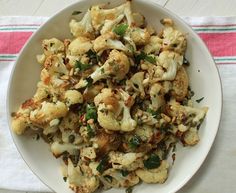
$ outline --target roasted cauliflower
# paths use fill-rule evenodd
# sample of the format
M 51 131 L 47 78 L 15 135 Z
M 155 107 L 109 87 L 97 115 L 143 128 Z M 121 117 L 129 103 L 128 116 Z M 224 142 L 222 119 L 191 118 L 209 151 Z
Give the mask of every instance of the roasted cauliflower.
M 147 24 L 142 13 L 132 12 L 130 0 L 112 9 L 109 4 L 93 5 L 86 12 L 72 18 L 68 24 L 72 37 L 62 40 L 55 38 L 42 40 L 42 53 L 36 56 L 38 62 L 42 68 L 35 94 L 21 105 L 16 113 L 12 113 L 12 130 L 19 135 L 36 135 L 49 144 L 51 153 L 58 159 L 62 160 L 62 171 L 63 179 L 68 182 L 70 188 L 77 193 L 92 193 L 101 188 L 105 189 L 114 188 L 131 188 L 141 182 L 148 183 L 164 183 L 168 178 L 168 174 L 171 170 L 170 158 L 179 159 L 172 153 L 176 144 L 180 143 L 184 146 L 193 146 L 200 142 L 201 137 L 198 132 L 203 121 L 207 114 L 208 108 L 196 106 L 192 100 L 193 94 L 188 74 L 188 67 L 185 61 L 187 42 L 185 34 L 177 29 L 171 19 L 166 18 L 161 20 L 163 27 L 159 32 Z

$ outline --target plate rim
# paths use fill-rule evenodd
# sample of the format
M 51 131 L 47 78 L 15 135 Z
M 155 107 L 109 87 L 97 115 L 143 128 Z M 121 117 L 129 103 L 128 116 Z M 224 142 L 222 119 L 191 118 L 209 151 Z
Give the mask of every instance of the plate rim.
M 219 108 L 218 117 L 216 118 L 217 122 L 217 126 L 214 131 L 215 131 L 214 136 L 210 142 L 209 147 L 206 154 L 200 158 L 202 158 L 197 167 L 194 168 L 193 172 L 184 179 L 175 189 L 175 190 L 168 192 L 170 193 L 174 193 L 181 189 L 197 172 L 201 167 L 209 154 L 209 153 L 212 148 L 212 146 L 215 141 L 220 125 L 221 119 L 222 119 L 223 99 L 223 95 L 222 82 L 219 71 L 211 53 L 205 43 L 199 36 L 190 26 L 185 20 L 170 10 L 168 8 L 164 7 L 153 0 L 147 1 L 143 0 L 139 0 L 137 1 L 143 2 L 147 4 L 152 4 L 157 8 L 170 15 L 181 23 L 183 23 L 188 30 L 191 31 L 194 36 L 199 42 L 202 49 L 204 49 L 204 52 L 207 53 L 208 57 L 213 65 L 217 73 L 217 83 L 219 87 L 219 94 L 220 92 L 219 100 L 219 104 L 220 104 Z M 44 181 L 30 165 L 25 159 L 17 143 L 14 138 L 12 129 L 11 128 L 11 113 L 9 112 L 10 108 L 10 103 L 9 99 L 11 86 L 12 84 L 13 76 L 16 67 L 22 54 L 26 49 L 34 37 L 41 29 L 42 28 L 49 23 L 62 12 L 70 8 L 79 4 L 89 2 L 86 0 L 78 0 L 78 1 L 71 4 L 62 9 L 61 9 L 51 16 L 34 32 L 21 49 L 15 61 L 11 71 L 7 88 L 6 105 L 6 109 L 8 128 L 10 131 L 11 137 L 17 150 L 24 161 L 28 167 L 33 173 L 44 185 L 50 189 L 50 190 L 55 191 L 48 183 Z

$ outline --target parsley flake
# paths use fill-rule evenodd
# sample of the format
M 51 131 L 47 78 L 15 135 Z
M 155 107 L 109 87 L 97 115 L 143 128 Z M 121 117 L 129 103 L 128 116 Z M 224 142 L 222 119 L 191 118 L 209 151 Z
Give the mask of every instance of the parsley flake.
M 201 98 L 196 100 L 197 103 L 200 103 L 204 98 L 205 97 L 201 97 Z
M 126 24 L 121 24 L 117 26 L 113 29 L 113 32 L 120 36 L 124 36 L 126 31 L 128 27 L 128 25 Z
M 72 15 L 78 15 L 82 13 L 81 11 L 73 11 Z

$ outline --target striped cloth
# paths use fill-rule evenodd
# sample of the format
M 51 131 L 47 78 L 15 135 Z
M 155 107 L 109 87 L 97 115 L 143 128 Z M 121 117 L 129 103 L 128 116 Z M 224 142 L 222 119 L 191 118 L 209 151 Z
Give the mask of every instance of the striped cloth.
M 226 154 L 230 149 L 234 147 L 235 135 L 232 129 L 236 124 L 234 116 L 235 112 L 234 106 L 236 105 L 236 90 L 233 83 L 236 82 L 236 51 L 236 17 L 230 17 L 224 18 L 221 17 L 217 18 L 184 18 L 186 22 L 190 24 L 193 28 L 200 36 L 208 46 L 218 66 L 222 80 L 224 91 L 224 106 L 221 127 L 225 129 L 218 132 L 218 139 L 220 136 L 220 140 L 216 140 L 215 145 L 218 149 L 212 151 L 220 151 L 222 154 L 215 154 L 214 161 L 209 168 L 210 171 L 201 176 L 201 181 L 198 182 L 198 178 L 196 179 L 194 184 L 198 186 L 190 192 L 203 192 L 204 188 L 208 187 L 209 192 L 219 192 L 217 186 L 218 187 L 225 192 L 235 192 L 236 186 L 228 186 L 230 179 L 232 182 L 236 177 L 236 172 L 232 173 L 231 169 L 236 167 L 235 162 L 229 157 L 234 155 Z M 10 72 L 20 50 L 27 40 L 38 27 L 47 20 L 47 18 L 37 17 L 0 17 L 0 104 L 0 169 L 1 173 L 0 178 L 0 189 L 12 189 L 28 191 L 51 191 L 37 179 L 27 167 L 20 157 L 14 146 L 10 136 L 6 120 L 5 104 L 7 84 L 8 82 Z M 220 182 L 218 183 L 216 176 L 220 176 L 226 172 L 231 172 L 232 176 L 228 178 L 220 178 Z M 227 163 L 227 167 L 222 168 L 222 163 Z M 216 186 L 208 186 L 214 181 Z M 225 147 L 228 151 L 222 151 Z M 222 150 L 218 148 L 222 146 Z M 225 115 L 225 114 L 227 114 L 227 120 Z
M 236 63 L 236 21 L 235 17 L 228 17 L 226 18 L 218 18 L 215 24 L 215 18 L 184 18 L 192 27 L 199 35 L 204 41 L 207 45 L 211 52 L 214 57 L 216 64 L 232 64 Z M 32 34 L 35 30 L 36 31 L 39 27 L 47 18 L 37 18 L 36 22 L 32 21 L 32 17 L 24 17 L 24 23 L 19 23 L 19 17 L 6 17 L 0 20 L 0 61 L 13 61 L 16 59 L 17 55 L 24 44 Z M 8 41 L 8 44 L 4 43 Z

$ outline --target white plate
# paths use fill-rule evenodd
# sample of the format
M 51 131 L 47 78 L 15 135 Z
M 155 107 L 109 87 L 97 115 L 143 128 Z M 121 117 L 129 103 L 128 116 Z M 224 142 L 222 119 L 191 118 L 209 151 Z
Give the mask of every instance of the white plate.
M 177 148 L 177 160 L 174 165 L 170 170 L 168 179 L 164 184 L 158 185 L 149 185 L 143 184 L 136 187 L 134 192 L 141 193 L 147 192 L 164 193 L 172 193 L 178 190 L 192 177 L 202 164 L 208 153 L 213 143 L 217 132 L 221 114 L 222 98 L 221 84 L 218 72 L 214 62 L 209 52 L 204 44 L 188 25 L 185 24 L 179 17 L 150 0 L 135 0 L 132 7 L 143 14 L 149 23 L 153 25 L 157 30 L 161 28 L 159 20 L 166 17 L 172 18 L 179 29 L 187 34 L 188 47 L 186 57 L 191 63 L 190 67 L 188 68 L 190 80 L 190 84 L 195 93 L 195 99 L 205 96 L 200 105 L 210 107 L 206 118 L 200 130 L 200 136 L 201 140 L 198 145 L 191 148 Z M 58 13 L 46 22 L 30 39 L 21 52 L 16 62 L 12 72 L 8 92 L 7 102 L 8 112 L 8 121 L 11 128 L 11 118 L 10 113 L 16 111 L 20 104 L 25 100 L 32 97 L 36 89 L 36 84 L 39 79 L 40 70 L 40 66 L 36 61 L 36 55 L 42 52 L 41 47 L 41 41 L 46 38 L 56 37 L 62 39 L 70 37 L 70 34 L 68 25 L 73 11 L 77 10 L 85 12 L 91 5 L 97 4 L 103 2 L 107 2 L 107 0 L 82 0 L 66 8 Z M 62 176 L 59 170 L 59 161 L 54 158 L 50 152 L 48 145 L 41 141 L 36 141 L 24 136 L 18 136 L 12 133 L 13 139 L 22 157 L 34 173 L 47 185 L 53 190 L 58 193 L 64 193 L 71 192 L 68 187 L 68 184 L 63 181 Z M 124 1 L 110 1 L 112 7 L 121 3 Z M 113 189 L 108 192 L 121 192 L 121 190 Z

